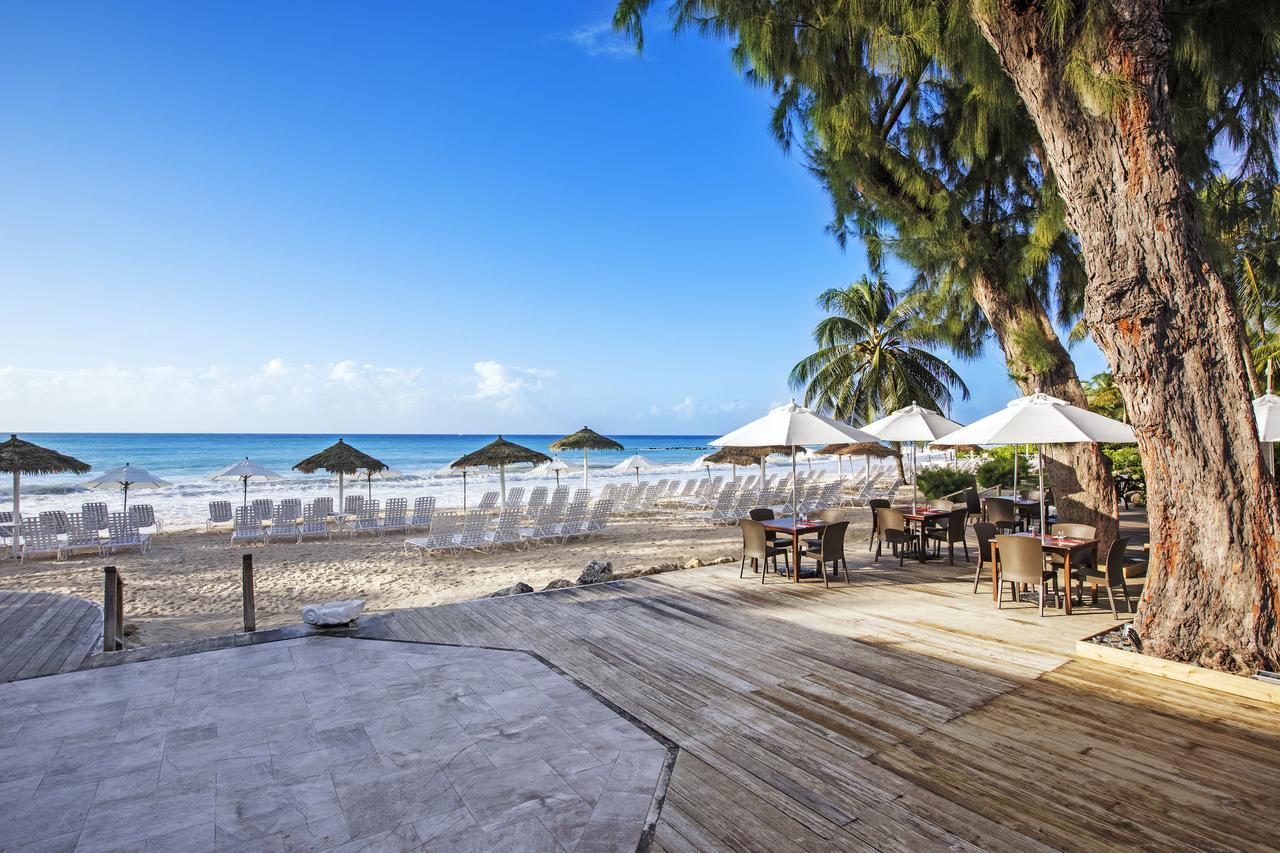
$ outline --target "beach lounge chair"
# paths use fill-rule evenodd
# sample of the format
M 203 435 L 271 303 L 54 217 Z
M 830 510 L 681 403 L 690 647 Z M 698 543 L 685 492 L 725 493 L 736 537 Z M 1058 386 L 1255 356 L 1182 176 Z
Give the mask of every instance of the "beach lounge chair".
M 595 502 L 592 506 L 585 525 L 585 533 L 590 535 L 607 529 L 614 505 L 612 500 L 602 499 Z
M 685 481 L 682 488 L 679 493 L 679 497 L 684 498 L 691 497 L 701 481 L 696 479 L 690 479 Z
M 571 537 L 582 535 L 585 531 L 587 501 L 574 501 L 568 507 L 565 513 L 564 520 L 557 526 L 556 535 L 563 544 Z
M 526 507 L 526 515 L 532 517 L 536 515 L 542 507 L 547 503 L 548 491 L 547 487 L 540 486 L 534 488 L 531 492 Z
M 137 524 L 123 512 L 117 513 L 109 513 L 108 522 L 108 536 L 105 546 L 106 554 L 112 554 L 124 548 L 137 548 L 143 555 L 149 551 L 151 537 L 141 533 Z
M 250 502 L 250 505 L 260 520 L 266 520 L 272 518 L 274 507 L 272 499 L 256 499 Z
M 357 516 L 360 514 L 365 498 L 358 494 L 356 495 L 349 495 L 345 496 L 343 508 L 344 515 L 349 516 Z
M 489 517 L 487 513 L 482 511 L 470 511 L 466 515 L 458 541 L 458 548 L 480 549 L 485 546 L 487 539 L 486 533 L 488 525 Z
M 463 521 L 462 515 L 457 512 L 438 512 L 433 515 L 427 537 L 429 550 L 436 551 L 450 551 L 459 547 L 459 536 Z
M 508 544 L 517 544 L 521 541 L 518 525 L 523 513 L 522 507 L 514 506 L 509 506 L 501 511 L 493 531 L 484 537 L 484 548 L 489 549 Z
M 61 560 L 63 556 L 62 544 L 57 535 L 49 525 L 44 524 L 37 518 L 28 517 L 22 520 L 19 560 L 24 561 L 29 557 L 52 554 L 55 560 Z
M 82 503 L 81 510 L 82 517 L 86 527 L 92 526 L 99 531 L 105 530 L 108 525 L 108 518 L 109 512 L 106 504 L 98 502 Z
M 532 517 L 532 526 L 520 528 L 519 533 L 522 539 L 527 543 L 539 542 L 554 537 L 556 526 L 559 520 L 558 514 L 551 504 L 544 504 Z
M 61 536 L 66 534 L 68 530 L 68 518 L 67 513 L 60 511 L 47 511 L 39 513 L 39 519 L 42 525 L 47 527 L 52 530 L 55 535 Z
M 506 498 L 505 507 L 510 508 L 514 507 L 522 510 L 524 504 L 525 487 L 517 487 L 508 489 Z
M 336 515 L 334 507 L 334 502 L 332 497 L 319 497 L 312 500 L 311 505 L 314 510 L 316 515 L 322 515 L 328 517 L 332 517 Z
M 499 491 L 488 491 L 483 494 L 479 503 L 473 510 L 483 512 L 487 512 L 495 510 L 499 501 Z
M 267 543 L 267 537 L 260 518 L 251 506 L 235 507 L 233 525 L 231 535 L 231 543 L 259 541 L 266 547 Z
M 137 504 L 129 506 L 129 518 L 140 530 L 150 528 L 152 532 L 160 533 L 160 525 L 155 516 L 153 506 L 146 504 Z
M 232 507 L 230 501 L 213 501 L 208 503 L 208 517 L 206 520 L 206 532 L 211 532 L 216 525 L 229 524 L 233 523 Z
M 359 511 L 355 519 L 346 524 L 345 529 L 352 535 L 363 532 L 378 533 L 380 529 L 380 523 L 379 514 L 380 504 L 378 500 L 362 500 Z
M 271 519 L 271 525 L 267 532 L 267 540 L 272 543 L 288 541 L 299 543 L 301 539 L 296 515 L 291 514 L 283 500 L 274 510 Z
M 328 514 L 323 511 L 324 507 L 318 507 L 314 502 L 304 510 L 301 524 L 298 529 L 298 542 L 309 536 L 330 538 L 331 534 L 328 524 Z
M 81 514 L 76 513 L 68 516 L 66 540 L 63 547 L 64 554 L 73 554 L 87 552 L 102 555 L 102 543 L 97 529 L 86 528 Z
M 401 497 L 387 500 L 380 530 L 385 533 L 392 532 L 404 532 L 406 525 L 406 518 L 408 511 L 408 500 Z
M 430 529 L 433 515 L 435 511 L 436 498 L 432 497 L 417 497 L 414 502 L 412 513 L 407 523 L 408 529 L 426 531 Z
M 301 519 L 303 515 L 302 504 L 301 500 L 296 498 L 283 499 L 279 503 L 279 507 L 287 517 L 293 519 L 295 522 Z

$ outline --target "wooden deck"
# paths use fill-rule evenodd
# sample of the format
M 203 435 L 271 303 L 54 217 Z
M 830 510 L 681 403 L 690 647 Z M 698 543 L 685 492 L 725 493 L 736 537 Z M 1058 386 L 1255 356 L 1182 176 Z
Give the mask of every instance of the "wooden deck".
M 87 656 L 99 647 L 102 634 L 102 611 L 96 604 L 87 600 L 54 593 L 0 590 L 0 683 L 77 669 Z
M 722 565 L 606 585 L 382 614 L 364 623 L 359 635 L 406 640 L 532 649 L 678 744 L 680 750 L 654 841 L 655 850 L 1089 850 L 1144 846 L 1150 849 L 1276 849 L 1275 815 L 1280 809 L 1280 720 L 1273 707 L 1070 658 L 1074 640 L 1112 624 L 1109 612 L 1085 606 L 1066 618 L 1059 611 L 1040 620 L 1031 605 L 994 610 L 987 585 L 973 595 L 970 566 L 949 567 L 943 564 L 858 566 L 848 588 L 737 578 L 738 567 Z

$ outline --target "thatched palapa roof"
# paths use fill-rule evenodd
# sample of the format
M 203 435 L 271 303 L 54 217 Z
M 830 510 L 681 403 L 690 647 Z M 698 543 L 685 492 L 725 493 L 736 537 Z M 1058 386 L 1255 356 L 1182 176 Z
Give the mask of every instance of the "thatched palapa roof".
M 20 439 L 15 434 L 11 434 L 11 438 L 0 445 L 0 471 L 7 473 L 18 472 L 22 474 L 87 473 L 92 467 L 78 459 Z
M 727 446 L 705 457 L 703 461 L 715 464 L 727 464 L 740 466 L 757 465 L 763 457 L 777 453 L 789 455 L 793 448 L 784 446 L 738 447 Z
M 839 444 L 829 445 L 818 450 L 817 454 L 848 456 L 868 456 L 874 458 L 886 458 L 900 456 L 900 452 L 876 442 L 863 442 L 859 443 Z
M 528 462 L 535 464 L 551 461 L 547 455 L 523 446 L 505 440 L 502 436 L 498 436 L 493 442 L 452 462 L 450 468 L 495 467 Z
M 565 450 L 624 450 L 623 445 L 584 426 L 581 430 L 557 440 L 550 445 L 549 449 L 557 452 Z
M 376 472 L 389 467 L 379 460 L 345 443 L 344 439 L 339 439 L 334 445 L 296 464 L 293 468 L 304 473 L 312 473 L 318 470 L 324 470 L 330 473 L 355 474 L 361 469 Z

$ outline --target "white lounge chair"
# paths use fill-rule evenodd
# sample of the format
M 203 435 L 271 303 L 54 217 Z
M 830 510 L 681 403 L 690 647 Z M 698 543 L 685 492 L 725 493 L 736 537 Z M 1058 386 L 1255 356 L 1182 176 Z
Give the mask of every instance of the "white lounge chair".
M 107 554 L 112 554 L 122 549 L 129 548 L 137 548 L 140 553 L 148 553 L 150 546 L 150 536 L 141 533 L 138 527 L 124 512 L 119 513 L 110 513 L 108 519 L 108 537 L 104 547 Z
M 106 503 L 94 502 L 82 504 L 81 513 L 86 527 L 92 527 L 99 531 L 107 530 L 109 513 Z
M 206 532 L 211 532 L 215 526 L 233 523 L 232 507 L 230 501 L 213 501 L 208 504 L 209 514 L 206 520 Z
M 471 511 L 466 514 L 461 533 L 458 539 L 458 548 L 480 549 L 485 546 L 487 539 L 486 533 L 490 517 L 483 511 Z
M 474 511 L 485 512 L 495 510 L 499 501 L 499 491 L 488 491 L 483 494 L 479 503 L 476 507 L 472 508 Z
M 484 548 L 490 549 L 509 544 L 518 544 L 521 540 L 518 525 L 523 513 L 522 507 L 507 506 L 498 517 L 494 530 L 484 537 Z
M 150 528 L 152 532 L 159 533 L 162 527 L 155 516 L 153 506 L 146 504 L 136 504 L 129 507 L 129 515 L 130 521 L 136 525 L 140 530 Z
M 417 497 L 414 502 L 413 510 L 407 524 L 410 530 L 429 531 L 435 510 L 436 501 L 435 497 Z
M 265 530 L 259 517 L 252 506 L 235 507 L 233 525 L 231 535 L 231 543 L 234 545 L 240 542 L 248 542 L 257 541 L 262 543 L 264 547 L 268 544 Z
M 63 556 L 62 544 L 57 535 L 50 526 L 41 523 L 38 518 L 24 518 L 22 522 L 19 560 L 24 561 L 29 557 L 52 554 L 55 560 L 61 560 Z
M 274 502 L 270 499 L 256 499 L 250 502 L 250 506 L 255 512 L 257 516 L 260 520 L 266 520 L 272 517 L 274 509 Z
M 407 499 L 399 498 L 387 500 L 380 529 L 382 533 L 396 532 L 401 533 L 405 531 L 408 508 Z
M 323 536 L 328 539 L 332 536 L 328 523 L 329 515 L 323 511 L 325 507 L 318 507 L 314 502 L 304 510 L 302 523 L 298 529 L 298 541 L 310 536 L 315 537 Z
M 345 529 L 352 535 L 363 532 L 378 533 L 380 529 L 379 510 L 379 500 L 362 500 L 356 519 L 346 522 Z
M 547 487 L 541 486 L 534 488 L 530 493 L 528 502 L 526 506 L 526 514 L 530 517 L 534 517 L 547 502 L 548 492 Z
M 301 541 L 300 533 L 297 521 L 297 516 L 290 513 L 289 509 L 284 506 L 287 502 L 283 501 L 274 508 L 271 520 L 271 525 L 267 532 L 267 540 L 271 543 L 287 541 L 291 541 L 296 544 Z
M 585 533 L 589 535 L 605 530 L 608 526 L 614 505 L 612 500 L 597 500 L 592 506 L 585 524 Z

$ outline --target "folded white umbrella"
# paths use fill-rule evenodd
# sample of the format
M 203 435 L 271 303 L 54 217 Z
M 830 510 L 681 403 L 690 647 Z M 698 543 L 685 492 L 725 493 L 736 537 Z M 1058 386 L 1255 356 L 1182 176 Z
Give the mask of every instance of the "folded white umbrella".
M 637 454 L 631 456 L 614 466 L 610 470 L 621 472 L 631 471 L 634 470 L 638 484 L 640 470 L 648 470 L 654 467 L 652 463 L 643 456 Z
M 962 428 L 962 424 L 949 420 L 937 412 L 913 403 L 861 428 L 884 441 L 910 442 L 912 453 L 912 466 L 913 508 L 916 502 L 917 449 L 916 442 L 933 442 Z
M 1033 394 L 1013 400 L 1002 409 L 936 440 L 934 444 L 950 446 L 968 444 L 983 445 L 1036 444 L 1038 448 L 1038 461 L 1042 463 L 1042 445 L 1047 444 L 1078 443 L 1134 443 L 1136 437 L 1131 427 L 1121 422 L 1069 404 L 1065 401 L 1037 391 Z M 1045 513 L 1043 465 L 1039 464 L 1040 493 L 1040 530 L 1045 531 Z
M 158 488 L 170 486 L 171 484 L 151 474 L 144 469 L 128 464 L 124 466 L 110 470 L 98 477 L 83 484 L 85 488 L 91 489 L 114 488 L 118 487 L 122 490 L 124 499 L 124 511 L 127 512 L 127 504 L 128 492 L 130 488 Z
M 549 474 L 554 474 L 556 479 L 557 486 L 559 486 L 561 474 L 576 473 L 580 472 L 582 469 L 569 463 L 557 456 L 552 458 L 549 462 L 542 463 L 533 468 L 530 473 L 539 476 L 545 476 Z
M 247 456 L 244 460 L 234 463 L 213 475 L 209 479 L 216 481 L 227 481 L 240 480 L 242 484 L 242 504 L 247 506 L 247 488 L 249 481 L 267 481 L 285 479 L 282 475 L 260 464 L 251 461 Z
M 798 405 L 794 401 L 774 409 L 764 416 L 709 443 L 714 446 L 756 447 L 781 446 L 796 448 L 807 445 L 818 446 L 845 443 L 876 442 L 877 438 L 863 431 Z M 791 457 L 792 469 L 792 508 L 796 506 L 796 461 L 794 452 Z
M 1260 442 L 1269 444 L 1280 440 L 1280 398 L 1272 393 L 1272 383 L 1273 373 L 1271 360 L 1268 360 L 1266 367 L 1267 389 L 1263 395 L 1253 401 L 1253 408 L 1258 428 Z M 1274 453 L 1269 446 L 1264 454 L 1269 469 L 1274 473 Z

